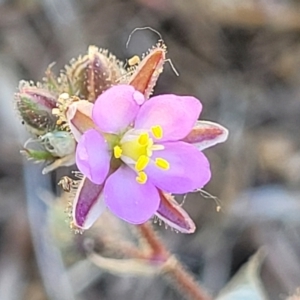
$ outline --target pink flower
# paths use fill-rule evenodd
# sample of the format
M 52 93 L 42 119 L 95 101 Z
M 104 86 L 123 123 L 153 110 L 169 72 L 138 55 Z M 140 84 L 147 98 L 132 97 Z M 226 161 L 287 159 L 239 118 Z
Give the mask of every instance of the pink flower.
M 146 101 L 144 95 L 129 85 L 118 85 L 109 89 L 99 96 L 94 105 L 87 103 L 83 105 L 75 104 L 68 110 L 68 117 L 71 129 L 78 142 L 76 153 L 76 164 L 85 177 L 80 188 L 80 195 L 75 200 L 75 207 L 73 215 L 75 225 L 82 228 L 89 228 L 106 206 L 118 217 L 132 224 L 140 224 L 145 222 L 160 210 L 164 211 L 162 204 L 163 191 L 167 193 L 184 194 L 203 187 L 212 178 L 209 163 L 205 155 L 192 144 L 204 141 L 210 146 L 227 138 L 227 130 L 220 126 L 212 128 L 217 129 L 222 128 L 222 140 L 216 141 L 216 133 L 212 134 L 211 141 L 209 144 L 209 136 L 204 137 L 203 130 L 205 126 L 197 124 L 197 120 L 202 108 L 200 101 L 192 96 L 179 96 L 171 94 L 155 96 Z M 90 114 L 94 124 L 87 129 L 81 130 L 76 125 L 75 113 L 81 109 L 84 115 Z M 211 129 L 213 122 L 204 124 Z M 197 134 L 200 128 L 202 135 Z

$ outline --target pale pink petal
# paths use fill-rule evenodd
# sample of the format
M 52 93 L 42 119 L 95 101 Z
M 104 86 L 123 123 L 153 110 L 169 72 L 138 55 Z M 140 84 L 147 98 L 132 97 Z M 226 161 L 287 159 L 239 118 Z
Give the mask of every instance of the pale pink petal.
M 202 108 L 202 106 L 199 100 L 193 97 L 187 96 L 178 96 L 171 94 L 166 95 L 161 95 L 151 98 L 141 106 L 135 121 L 135 129 L 151 129 L 152 126 L 160 125 L 163 130 L 163 138 L 159 141 L 173 141 L 181 139 L 188 135 L 198 118 Z
M 192 130 L 182 141 L 193 144 L 195 146 L 200 150 L 202 150 L 213 146 L 219 143 L 225 142 L 227 140 L 228 136 L 228 130 L 220 124 L 208 121 L 197 121 L 196 125 L 194 126 Z
M 210 180 L 211 174 L 209 162 L 203 153 L 199 151 L 192 145 L 182 142 L 169 142 L 163 144 L 165 148 L 162 150 L 153 151 L 151 161 L 144 171 L 148 174 L 149 180 L 160 189 L 166 192 L 182 194 L 201 188 Z M 162 158 L 169 162 L 169 170 L 164 170 L 156 166 L 154 162 L 156 158 Z
M 119 133 L 123 131 L 132 123 L 135 118 L 140 106 L 139 105 L 144 97 L 141 93 L 135 90 L 132 86 L 128 85 L 117 85 L 107 90 L 100 95 L 97 99 L 94 105 L 93 112 L 93 119 L 94 121 L 101 131 L 108 133 Z
M 69 126 L 73 135 L 77 142 L 79 140 L 84 132 L 90 129 L 95 128 L 95 125 L 92 119 L 92 114 L 93 104 L 89 102 L 84 100 L 80 100 L 80 101 L 72 103 L 68 108 L 66 112 L 66 116 L 68 123 Z
M 104 191 L 104 197 L 107 207 L 118 217 L 132 224 L 140 224 L 145 222 L 153 216 L 159 207 L 160 199 L 158 192 L 154 185 L 148 181 L 146 183 L 142 184 L 137 183 L 136 178 L 136 173 L 127 166 L 122 166 L 106 180 Z
M 159 207 L 155 215 L 160 219 L 165 222 L 165 224 L 178 231 L 182 233 L 193 233 L 196 229 L 195 225 L 193 221 L 182 207 L 177 203 L 172 195 L 161 192 L 159 192 L 161 200 Z
M 73 206 L 73 210 L 72 212 L 74 225 L 79 228 L 86 229 L 90 228 L 93 224 L 106 208 L 102 195 L 103 185 L 98 185 L 93 183 L 86 177 L 84 177 L 81 182 L 78 188 L 74 201 Z
M 93 129 L 85 132 L 79 141 L 77 146 L 76 153 L 76 162 L 78 169 L 94 183 L 99 184 L 103 183 L 104 180 L 108 174 L 111 154 L 110 154 L 107 143 L 100 133 Z

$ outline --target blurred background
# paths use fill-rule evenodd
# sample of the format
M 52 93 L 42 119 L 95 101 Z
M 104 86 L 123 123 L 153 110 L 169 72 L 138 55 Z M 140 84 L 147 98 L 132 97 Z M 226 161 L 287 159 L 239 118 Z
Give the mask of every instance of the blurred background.
M 166 93 L 189 94 L 200 98 L 204 107 L 201 119 L 219 122 L 230 130 L 228 142 L 205 151 L 211 162 L 213 178 L 205 190 L 220 200 L 221 212 L 217 211 L 218 200 L 198 194 L 189 195 L 183 206 L 197 224 L 197 231 L 190 235 L 178 234 L 162 226 L 154 225 L 167 245 L 212 295 L 216 296 L 240 268 L 259 249 L 263 249 L 265 257 L 255 278 L 254 289 L 262 285 L 265 292 L 249 299 L 287 299 L 300 284 L 300 28 L 300 0 L 197 0 L 191 1 L 173 0 L 0 0 L 0 252 L 0 300 L 57 300 L 179 299 L 183 299 L 157 276 L 139 277 L 110 274 L 85 258 L 86 247 L 96 247 L 99 253 L 106 252 L 105 237 L 112 239 L 129 232 L 115 221 L 99 222 L 92 230 L 77 236 L 70 231 L 65 210 L 67 205 L 57 185 L 59 178 L 70 171 L 66 168 L 46 176 L 41 175 L 42 166 L 26 162 L 18 152 L 28 136 L 14 109 L 13 96 L 21 79 L 40 81 L 49 63 L 56 62 L 53 71 L 57 72 L 74 57 L 85 53 L 89 44 L 108 49 L 123 61 L 135 55 L 141 55 L 157 42 L 159 36 L 148 30 L 135 32 L 127 49 L 126 41 L 134 28 L 148 26 L 160 32 L 168 48 L 168 56 L 181 76 L 177 77 L 168 63 L 155 88 L 155 94 Z M 247 299 L 241 297 L 225 299 Z

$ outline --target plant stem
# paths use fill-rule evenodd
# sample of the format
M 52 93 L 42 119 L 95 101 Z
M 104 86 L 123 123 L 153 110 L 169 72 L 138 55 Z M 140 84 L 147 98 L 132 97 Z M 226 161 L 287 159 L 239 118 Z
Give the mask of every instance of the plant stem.
M 175 289 L 187 299 L 194 300 L 210 300 L 212 299 L 204 290 L 195 280 L 191 274 L 184 268 L 180 261 L 177 260 L 175 256 L 170 253 L 166 248 L 163 243 L 154 231 L 152 227 L 149 223 L 146 223 L 141 225 L 137 226 L 143 239 L 147 242 L 150 247 L 152 251 L 152 259 L 157 261 L 158 260 L 163 261 L 162 275 Z

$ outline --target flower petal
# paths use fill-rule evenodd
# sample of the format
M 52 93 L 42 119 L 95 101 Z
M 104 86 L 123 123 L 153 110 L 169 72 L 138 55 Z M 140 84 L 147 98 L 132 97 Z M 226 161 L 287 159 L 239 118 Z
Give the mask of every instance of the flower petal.
M 141 101 L 141 97 L 145 98 L 141 93 L 135 90 L 133 86 L 127 85 L 118 85 L 111 88 L 102 93 L 97 99 L 94 106 L 93 111 L 93 119 L 94 121 L 101 131 L 108 133 L 118 133 L 123 130 L 133 122 L 140 107 L 138 103 Z
M 104 197 L 107 207 L 116 215 L 120 218 L 132 224 L 140 224 L 145 222 L 151 218 L 157 210 L 160 202 L 160 198 L 157 190 L 151 182 L 147 181 L 146 183 L 142 184 L 137 183 L 136 178 L 136 173 L 127 166 L 122 166 L 106 180 L 104 191 Z
M 77 146 L 76 153 L 76 162 L 78 169 L 94 183 L 101 184 L 107 176 L 109 169 L 110 158 L 111 154 L 109 152 L 108 147 L 106 142 L 99 132 L 93 129 L 92 129 L 85 132 L 79 141 Z
M 153 126 L 161 125 L 163 132 L 163 137 L 159 141 L 173 141 L 181 139 L 187 136 L 190 131 L 197 120 L 202 108 L 202 106 L 199 100 L 193 97 L 187 96 L 178 96 L 171 94 L 163 95 L 153 97 L 143 104 L 140 109 L 135 121 L 135 129 L 149 129 Z
M 156 215 L 159 219 L 163 220 L 166 224 L 182 233 L 193 233 L 196 229 L 195 225 L 193 221 L 182 207 L 175 201 L 173 196 L 169 194 L 164 193 L 159 191 L 161 201 L 158 209 Z
M 93 104 L 89 102 L 84 100 L 80 100 L 80 101 L 72 103 L 68 108 L 66 114 L 67 121 L 73 135 L 76 140 L 79 141 L 83 133 L 88 130 L 96 127 L 92 119 L 92 114 Z
M 210 180 L 211 175 L 209 162 L 203 153 L 199 151 L 192 145 L 182 142 L 169 142 L 164 144 L 164 150 L 153 151 L 150 164 L 146 167 L 145 171 L 150 181 L 160 189 L 166 192 L 182 194 L 201 188 Z M 165 170 L 160 168 L 155 165 L 154 160 L 157 158 L 162 158 L 169 163 L 169 169 Z
M 200 150 L 202 150 L 213 146 L 219 143 L 221 143 L 227 140 L 228 136 L 228 130 L 220 124 L 208 121 L 197 121 L 195 126 L 194 126 L 192 130 L 182 141 L 193 144 L 195 146 Z
M 106 208 L 105 204 L 103 200 L 102 189 L 103 191 L 103 185 L 98 185 L 93 183 L 86 177 L 84 177 L 79 185 L 73 205 L 73 221 L 75 226 L 84 229 L 90 228 L 97 219 Z

